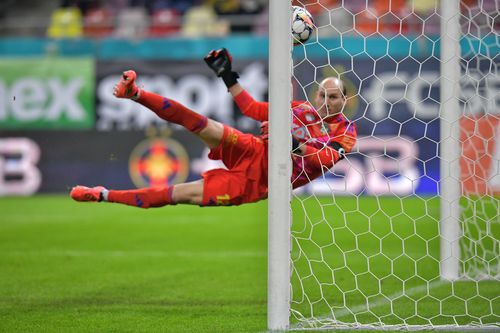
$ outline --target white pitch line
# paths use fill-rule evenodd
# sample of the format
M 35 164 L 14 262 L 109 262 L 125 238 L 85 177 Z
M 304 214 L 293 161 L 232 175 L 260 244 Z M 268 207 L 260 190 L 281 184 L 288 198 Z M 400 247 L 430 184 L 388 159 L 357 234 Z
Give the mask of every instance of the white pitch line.
M 428 291 L 432 289 L 445 284 L 446 282 L 440 280 L 431 282 L 427 285 L 422 285 L 406 289 L 406 290 L 403 294 L 403 291 L 396 292 L 378 300 L 369 304 L 369 310 L 383 306 L 388 304 L 387 299 L 393 300 L 400 296 L 409 296 L 423 292 Z M 335 313 L 335 315 L 337 318 L 345 316 L 351 314 L 356 314 L 368 310 L 366 304 L 360 304 L 349 309 L 347 308 L 341 310 Z
M 345 308 L 338 311 L 334 312 L 335 316 L 335 320 L 351 314 L 357 314 L 366 311 L 370 311 L 376 308 L 389 304 L 387 299 L 393 300 L 399 297 L 404 295 L 409 296 L 433 289 L 446 284 L 446 281 L 437 280 L 425 285 L 422 285 L 406 289 L 406 290 L 403 294 L 403 291 L 396 292 L 378 300 L 372 303 L 370 303 L 369 310 L 366 304 L 360 304 L 351 308 Z M 323 320 L 332 318 L 331 315 L 323 315 L 315 319 L 319 322 Z M 300 324 L 294 324 L 296 325 L 291 325 L 291 329 L 295 329 L 300 328 Z

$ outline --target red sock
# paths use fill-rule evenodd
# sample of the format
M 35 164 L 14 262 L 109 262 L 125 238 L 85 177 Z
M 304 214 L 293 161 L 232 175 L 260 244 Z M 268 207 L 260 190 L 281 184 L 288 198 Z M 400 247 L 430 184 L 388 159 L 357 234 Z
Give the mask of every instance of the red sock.
M 192 132 L 197 133 L 204 129 L 207 125 L 208 118 L 193 111 L 181 104 L 177 102 L 154 93 L 141 90 L 139 98 L 136 101 L 155 112 L 159 117 L 165 120 L 181 125 Z
M 108 195 L 108 202 L 120 203 L 141 208 L 160 207 L 167 205 L 173 205 L 177 204 L 172 201 L 172 194 L 174 186 L 167 187 L 148 188 L 133 190 L 124 190 L 120 191 L 116 190 L 109 190 Z

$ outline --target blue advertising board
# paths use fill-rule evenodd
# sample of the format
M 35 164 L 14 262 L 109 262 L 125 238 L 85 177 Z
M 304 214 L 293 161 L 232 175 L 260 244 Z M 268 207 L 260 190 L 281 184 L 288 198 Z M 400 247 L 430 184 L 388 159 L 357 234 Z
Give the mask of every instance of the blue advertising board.
M 411 57 L 399 60 L 386 56 L 375 59 L 368 57 L 354 57 L 349 60 L 328 58 L 295 59 L 295 95 L 299 98 L 306 98 L 314 104 L 314 89 L 323 78 L 329 76 L 341 77 L 346 85 L 348 102 L 344 112 L 348 118 L 356 123 L 360 139 L 356 149 L 348 158 L 349 166 L 337 166 L 341 171 L 326 175 L 323 181 L 328 184 L 316 186 L 327 191 L 332 187 L 346 193 L 389 194 L 407 195 L 413 193 L 431 195 L 437 194 L 439 190 L 440 170 L 439 152 L 440 132 L 440 61 L 434 57 L 416 59 Z M 463 75 L 460 82 L 460 113 L 467 117 L 475 117 L 487 114 L 498 114 L 500 110 L 500 102 L 497 97 L 500 90 L 500 78 L 492 72 L 492 68 L 497 68 L 497 63 L 484 58 L 476 58 L 461 62 Z M 348 176 L 353 168 L 357 176 Z M 299 89 L 310 86 L 310 90 Z M 307 191 L 317 192 L 314 188 Z M 359 186 L 351 185 L 359 182 Z

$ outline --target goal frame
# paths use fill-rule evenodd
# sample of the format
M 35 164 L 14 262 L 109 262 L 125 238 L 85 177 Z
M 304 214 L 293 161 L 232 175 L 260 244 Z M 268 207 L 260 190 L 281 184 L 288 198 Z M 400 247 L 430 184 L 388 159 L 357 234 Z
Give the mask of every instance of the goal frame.
M 460 237 L 460 207 L 461 189 L 460 176 L 461 172 L 460 165 L 461 150 L 460 143 L 460 120 L 462 112 L 459 103 L 459 96 L 460 88 L 459 81 L 461 73 L 460 66 L 461 51 L 460 46 L 460 0 L 454 0 L 441 1 L 441 27 L 440 35 L 441 39 L 440 60 L 441 65 L 440 88 L 440 143 L 439 147 L 440 169 L 440 270 L 441 280 L 454 281 L 459 279 L 459 271 L 460 249 L 459 243 Z
M 292 39 L 290 30 L 291 22 L 291 1 L 269 1 L 269 11 L 270 15 L 269 26 L 269 143 L 268 160 L 269 164 L 268 179 L 268 318 L 268 329 L 273 330 L 289 329 L 290 305 L 290 262 L 291 240 L 291 185 L 292 165 L 290 152 L 291 148 L 291 132 L 292 116 L 290 112 L 292 86 L 291 82 L 292 62 Z
M 290 104 L 292 100 L 292 39 L 290 31 L 291 21 L 291 1 L 269 1 L 269 162 L 268 241 L 268 329 L 273 331 L 290 329 L 291 281 L 291 204 L 292 192 L 290 180 L 292 172 L 291 152 L 291 135 L 292 115 L 290 111 Z M 461 156 L 460 133 L 460 121 L 463 111 L 459 103 L 460 93 L 460 61 L 461 57 L 460 42 L 461 31 L 460 24 L 460 0 L 440 0 L 440 36 L 441 40 L 440 55 L 441 70 L 440 84 L 440 137 L 439 148 L 440 168 L 439 195 L 441 204 L 439 225 L 440 241 L 440 280 L 452 282 L 460 279 L 460 201 L 462 194 L 462 185 L 460 179 L 460 160 Z M 431 328 L 435 330 L 460 331 L 497 331 L 497 326 L 485 325 L 481 326 L 469 325 L 462 326 L 448 325 L 438 325 Z M 372 330 L 405 330 L 410 331 L 424 329 L 419 325 L 387 325 L 381 326 L 357 325 L 356 328 Z M 342 330 L 354 328 L 341 326 L 319 328 Z

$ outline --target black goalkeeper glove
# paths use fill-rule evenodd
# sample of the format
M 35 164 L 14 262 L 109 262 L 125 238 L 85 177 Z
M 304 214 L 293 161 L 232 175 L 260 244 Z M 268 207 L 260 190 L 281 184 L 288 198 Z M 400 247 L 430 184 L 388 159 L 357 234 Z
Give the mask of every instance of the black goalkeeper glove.
M 232 58 L 229 52 L 224 48 L 210 51 L 207 56 L 203 57 L 208 66 L 214 71 L 217 76 L 222 78 L 227 88 L 229 88 L 237 83 L 239 76 L 236 72 L 232 71 Z

